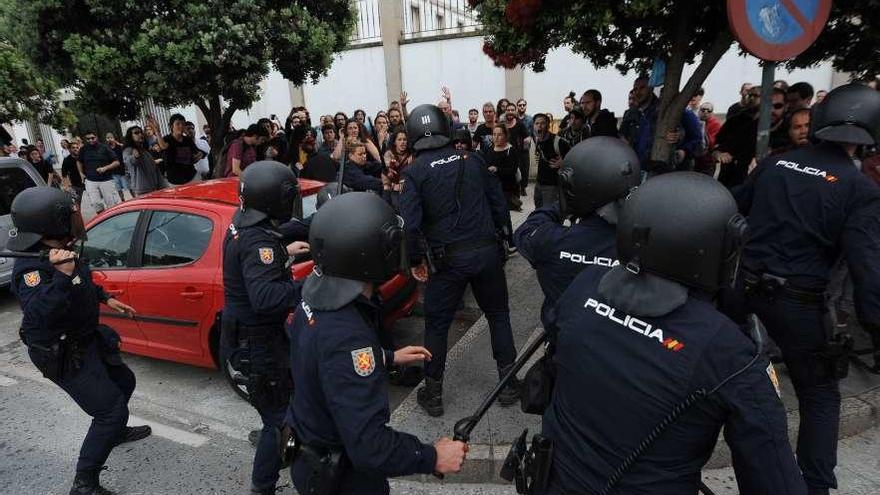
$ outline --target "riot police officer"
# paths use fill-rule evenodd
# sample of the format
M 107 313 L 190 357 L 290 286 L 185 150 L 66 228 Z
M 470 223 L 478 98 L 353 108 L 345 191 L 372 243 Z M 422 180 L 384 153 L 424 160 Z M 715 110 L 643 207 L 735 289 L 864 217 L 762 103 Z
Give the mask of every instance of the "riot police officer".
M 308 243 L 297 241 L 284 246 L 278 227 L 290 220 L 298 193 L 297 179 L 289 168 L 278 162 L 260 161 L 250 165 L 240 176 L 240 192 L 241 208 L 235 215 L 224 240 L 223 265 L 225 304 L 222 315 L 221 360 L 224 366 L 230 366 L 242 375 L 251 403 L 260 414 L 263 426 L 254 459 L 251 482 L 251 494 L 274 494 L 282 462 L 277 447 L 277 432 L 283 422 L 292 389 L 284 324 L 287 315 L 300 301 L 300 285 L 291 279 L 288 258 L 308 251 Z
M 76 258 L 70 246 L 84 234 L 81 218 L 69 196 L 60 190 L 48 187 L 35 187 L 24 190 L 16 196 L 11 206 L 11 216 L 15 227 L 7 244 L 7 249 L 37 253 L 48 251 L 48 257 L 19 258 L 15 263 L 11 287 L 20 302 L 22 313 L 20 335 L 31 360 L 44 376 L 64 390 L 93 419 L 80 451 L 70 495 L 100 495 L 113 493 L 99 485 L 99 474 L 112 449 L 121 443 L 139 440 L 151 434 L 150 426 L 127 427 L 129 400 L 135 387 L 135 375 L 122 361 L 119 352 L 119 336 L 110 327 L 99 325 L 99 305 L 103 303 L 118 312 L 133 316 L 134 309 L 109 295 L 93 282 L 88 264 Z
M 380 197 L 369 193 L 353 192 L 329 200 L 315 215 L 309 236 L 316 267 L 304 284 L 302 302 L 288 321 L 287 330 L 291 340 L 290 355 L 293 379 L 297 387 L 288 418 L 297 439 L 291 476 L 299 493 L 340 494 L 389 494 L 387 477 L 419 473 L 446 473 L 459 471 L 466 450 L 465 443 L 442 438 L 433 445 L 424 444 L 412 435 L 395 431 L 387 426 L 390 419 L 385 371 L 393 362 L 398 365 L 432 358 L 425 347 L 409 346 L 394 352 L 382 348 L 378 336 L 381 312 L 374 296 L 377 286 L 401 270 L 404 251 L 402 221 Z
M 516 353 L 510 323 L 507 288 L 498 236 L 510 237 L 511 233 L 498 234 L 509 226 L 509 215 L 499 183 L 490 176 L 481 157 L 475 154 L 457 151 L 450 144 L 450 129 L 445 115 L 434 105 L 420 105 L 411 113 L 407 123 L 408 140 L 417 154 L 412 165 L 404 169 L 401 199 L 401 213 L 410 242 L 412 271 L 416 279 L 427 283 L 425 291 L 425 345 L 434 358 L 425 363 L 425 385 L 417 392 L 418 403 L 432 416 L 443 415 L 442 382 L 446 359 L 448 330 L 467 285 L 471 285 L 476 301 L 488 320 L 494 357 L 501 377 L 515 359 Z M 510 382 L 498 399 L 501 405 L 513 405 L 519 397 L 518 385 L 515 380 Z
M 548 315 L 559 297 L 581 270 L 592 265 L 611 267 L 617 264 L 615 241 L 615 225 L 625 197 L 639 184 L 641 176 L 638 158 L 630 146 L 617 138 L 598 136 L 583 141 L 570 150 L 564 159 L 559 175 L 561 201 L 552 205 L 536 209 L 514 233 L 514 238 L 519 251 L 537 271 L 538 281 L 545 296 L 542 308 L 542 322 L 547 330 Z M 564 225 L 565 219 L 570 219 L 570 225 Z
M 764 159 L 736 195 L 741 212 L 747 216 L 752 234 L 744 250 L 742 275 L 737 293 L 729 305 L 730 314 L 736 317 L 747 311 L 755 312 L 764 321 L 771 336 L 780 348 L 799 401 L 800 425 L 797 448 L 798 460 L 812 494 L 826 494 L 838 485 L 834 474 L 839 424 L 840 398 L 838 380 L 847 374 L 849 342 L 833 335 L 827 312 L 825 292 L 832 268 L 841 253 L 845 256 L 853 278 L 856 309 L 861 326 L 873 335 L 876 360 L 880 358 L 880 254 L 876 246 L 880 237 L 880 190 L 857 169 L 851 158 L 857 147 L 880 143 L 880 94 L 864 86 L 849 84 L 835 89 L 812 110 L 811 135 L 818 144 L 800 148 Z
M 787 439 L 786 416 L 771 363 L 733 322 L 714 308 L 711 298 L 734 277 L 746 226 L 729 191 L 708 176 L 683 171 L 650 179 L 633 193 L 624 205 L 617 227 L 617 250 L 621 265 L 609 269 L 592 266 L 581 272 L 559 299 L 555 309 L 555 325 L 559 328 L 556 361 L 559 369 L 552 401 L 543 418 L 543 444 L 552 443 L 552 462 L 539 493 L 613 493 L 695 494 L 702 465 L 709 459 L 722 426 L 731 451 L 740 494 L 805 493 L 805 486 Z

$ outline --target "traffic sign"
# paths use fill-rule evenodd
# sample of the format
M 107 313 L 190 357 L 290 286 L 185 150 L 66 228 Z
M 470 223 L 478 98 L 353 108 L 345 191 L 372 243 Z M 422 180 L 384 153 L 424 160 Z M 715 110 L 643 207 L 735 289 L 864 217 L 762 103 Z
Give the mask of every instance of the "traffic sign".
M 727 0 L 727 12 L 731 29 L 742 47 L 751 54 L 764 60 L 777 62 L 793 58 L 808 48 L 817 38 L 827 22 L 831 8 L 831 0 Z

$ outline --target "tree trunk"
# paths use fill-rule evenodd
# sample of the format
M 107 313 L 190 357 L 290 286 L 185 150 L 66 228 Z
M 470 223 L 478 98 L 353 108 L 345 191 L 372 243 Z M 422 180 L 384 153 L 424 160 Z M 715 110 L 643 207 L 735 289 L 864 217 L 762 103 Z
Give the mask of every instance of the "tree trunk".
M 734 38 L 729 30 L 720 31 L 708 49 L 704 51 L 702 58 L 694 73 L 680 91 L 682 74 L 686 61 L 686 56 L 693 15 L 693 5 L 685 5 L 681 16 L 681 20 L 676 29 L 673 50 L 667 62 L 666 73 L 658 107 L 658 112 L 650 158 L 652 162 L 650 170 L 670 171 L 673 167 L 674 147 L 666 141 L 666 133 L 679 127 L 682 115 L 691 97 L 705 81 L 709 74 L 729 48 Z
M 221 163 L 221 153 L 224 147 L 228 128 L 233 114 L 236 110 L 234 106 L 231 106 L 225 110 L 222 107 L 222 99 L 217 95 L 211 97 L 209 101 L 197 101 L 196 104 L 204 115 L 207 122 L 211 129 L 211 150 L 212 160 L 214 164 L 214 177 L 224 177 L 225 163 Z

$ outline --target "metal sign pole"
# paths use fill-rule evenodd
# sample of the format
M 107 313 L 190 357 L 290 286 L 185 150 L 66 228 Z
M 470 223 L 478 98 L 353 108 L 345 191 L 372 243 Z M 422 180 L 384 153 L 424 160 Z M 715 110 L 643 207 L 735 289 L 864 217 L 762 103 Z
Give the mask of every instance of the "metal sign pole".
M 762 82 L 761 103 L 758 127 L 756 153 L 755 157 L 758 162 L 768 154 L 769 150 L 770 121 L 773 86 L 775 76 L 776 62 L 764 62 L 762 77 Z

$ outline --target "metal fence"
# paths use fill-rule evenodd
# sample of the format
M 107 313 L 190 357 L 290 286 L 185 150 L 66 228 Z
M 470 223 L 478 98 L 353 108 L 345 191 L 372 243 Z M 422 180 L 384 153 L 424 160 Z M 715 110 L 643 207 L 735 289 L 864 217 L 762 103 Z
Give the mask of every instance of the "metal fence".
M 381 41 L 379 6 L 379 0 L 355 0 L 353 3 L 357 12 L 357 20 L 355 30 L 352 34 L 350 41 L 352 45 L 371 43 Z
M 403 37 L 407 39 L 443 35 L 452 35 L 478 32 L 481 28 L 474 11 L 470 9 L 467 0 L 352 0 L 357 13 L 357 21 L 349 43 L 354 46 L 381 41 L 380 16 L 379 1 L 401 1 L 402 27 Z
M 480 30 L 481 26 L 477 20 L 475 12 L 470 9 L 467 0 L 403 0 L 404 37 L 408 38 L 465 33 L 472 33 Z

